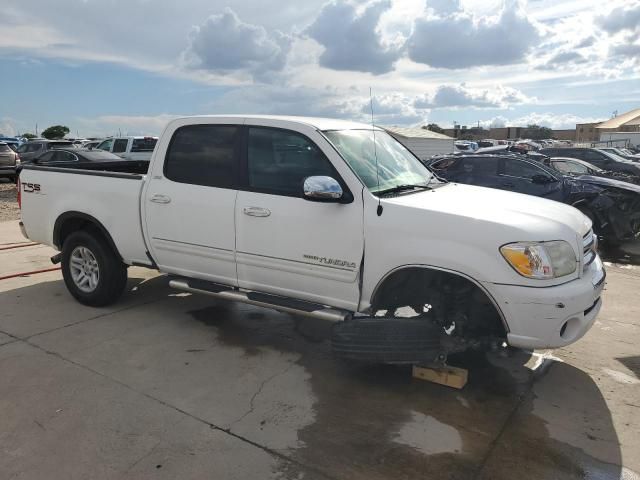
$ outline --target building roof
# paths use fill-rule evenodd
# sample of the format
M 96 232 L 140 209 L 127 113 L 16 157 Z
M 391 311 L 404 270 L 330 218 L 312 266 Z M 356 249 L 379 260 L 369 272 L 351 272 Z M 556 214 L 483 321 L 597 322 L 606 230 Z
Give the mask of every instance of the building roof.
M 640 108 L 633 110 L 617 116 L 598 125 L 596 128 L 608 129 L 613 128 L 619 128 L 625 125 L 636 125 L 640 124 Z
M 392 127 L 381 127 L 389 133 L 393 135 L 398 136 L 405 138 L 414 138 L 433 139 L 450 140 L 454 140 L 452 137 L 425 129 L 421 128 L 414 128 Z

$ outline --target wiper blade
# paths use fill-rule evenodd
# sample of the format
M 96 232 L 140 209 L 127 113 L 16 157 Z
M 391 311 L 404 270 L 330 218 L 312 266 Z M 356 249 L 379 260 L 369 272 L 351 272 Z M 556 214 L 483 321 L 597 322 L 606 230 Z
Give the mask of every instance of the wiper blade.
M 377 192 L 378 195 L 383 195 L 402 192 L 428 189 L 432 188 L 427 184 L 402 184 L 388 189 L 382 190 Z

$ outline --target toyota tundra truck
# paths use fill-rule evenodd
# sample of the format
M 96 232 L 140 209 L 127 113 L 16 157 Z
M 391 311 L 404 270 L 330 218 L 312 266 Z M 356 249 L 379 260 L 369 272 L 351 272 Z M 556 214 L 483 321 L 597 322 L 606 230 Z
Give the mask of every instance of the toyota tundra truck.
M 82 304 L 99 307 L 115 302 L 125 290 L 128 266 L 145 266 L 166 274 L 172 288 L 332 321 L 332 348 L 338 356 L 354 360 L 390 363 L 423 363 L 471 348 L 492 348 L 505 345 L 530 349 L 562 347 L 578 340 L 590 329 L 601 308 L 605 274 L 589 219 L 574 208 L 557 202 L 509 192 L 446 182 L 438 177 L 384 130 L 370 125 L 327 119 L 267 116 L 197 116 L 172 120 L 161 134 L 149 164 L 119 165 L 117 172 L 98 165 L 24 166 L 20 175 L 22 223 L 25 235 L 32 241 L 50 245 L 62 252 L 51 259 L 61 264 L 64 281 L 71 295 Z

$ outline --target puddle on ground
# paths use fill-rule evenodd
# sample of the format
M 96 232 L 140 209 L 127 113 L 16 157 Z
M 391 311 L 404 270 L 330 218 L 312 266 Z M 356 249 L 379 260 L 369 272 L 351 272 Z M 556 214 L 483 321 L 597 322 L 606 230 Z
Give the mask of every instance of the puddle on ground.
M 536 354 L 510 349 L 498 354 L 468 353 L 452 356 L 450 364 L 470 369 L 469 384 L 461 391 L 413 379 L 410 367 L 385 365 L 367 366 L 344 363 L 332 357 L 326 323 L 260 309 L 221 302 L 191 313 L 193 317 L 215 329 L 219 343 L 244 350 L 246 362 L 259 361 L 266 355 L 279 354 L 293 359 L 291 369 L 265 384 L 267 388 L 253 399 L 253 411 L 230 429 L 264 446 L 277 449 L 300 464 L 314 468 L 331 477 L 372 480 L 395 478 L 471 478 L 512 479 L 515 471 L 523 479 L 557 478 L 578 479 L 591 478 L 620 480 L 619 451 L 609 455 L 615 461 L 609 465 L 588 455 L 581 449 L 551 437 L 546 419 L 535 414 L 530 382 L 544 382 L 548 373 L 560 368 L 578 372 L 569 388 L 578 399 L 583 390 L 592 397 L 592 413 L 601 419 L 601 435 L 615 435 L 606 403 L 589 377 L 568 364 L 558 363 L 551 354 Z M 298 478 L 307 470 L 283 461 L 278 472 L 286 478 Z M 287 419 L 287 412 L 300 396 L 306 397 L 305 406 Z M 574 398 L 569 396 L 557 407 L 560 412 L 570 411 Z M 495 455 L 486 456 L 499 433 Z M 264 429 L 281 421 L 276 429 L 269 431 Z
M 458 430 L 437 420 L 431 416 L 427 416 L 419 412 L 411 412 L 411 420 L 402 426 L 393 439 L 393 442 L 411 447 L 426 455 L 430 455 L 444 453 L 460 453 L 462 446 L 462 440 Z

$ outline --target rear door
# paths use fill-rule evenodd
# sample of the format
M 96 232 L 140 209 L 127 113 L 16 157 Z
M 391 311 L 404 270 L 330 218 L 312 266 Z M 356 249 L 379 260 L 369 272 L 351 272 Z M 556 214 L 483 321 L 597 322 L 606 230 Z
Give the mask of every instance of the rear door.
M 302 299 L 347 309 L 356 310 L 359 300 L 359 275 L 363 252 L 363 220 L 362 185 L 358 182 L 349 187 L 344 179 L 350 171 L 341 173 L 333 166 L 340 161 L 345 169 L 344 162 L 321 135 L 310 127 L 303 132 L 280 127 L 277 121 L 252 121 L 252 125 L 246 127 L 245 157 L 236 207 L 236 231 L 238 278 L 240 287 Z M 341 184 L 345 198 L 351 198 L 350 203 L 324 203 L 305 200 L 302 195 L 304 179 L 311 176 L 330 176 Z
M 188 118 L 183 125 L 175 122 L 165 133 L 166 142 L 161 147 L 153 164 L 149 182 L 143 193 L 143 217 L 146 221 L 146 237 L 154 259 L 163 271 L 190 277 L 199 278 L 230 285 L 237 285 L 235 257 L 235 236 L 234 211 L 237 192 L 238 157 L 241 127 L 237 125 L 212 123 L 188 126 Z

